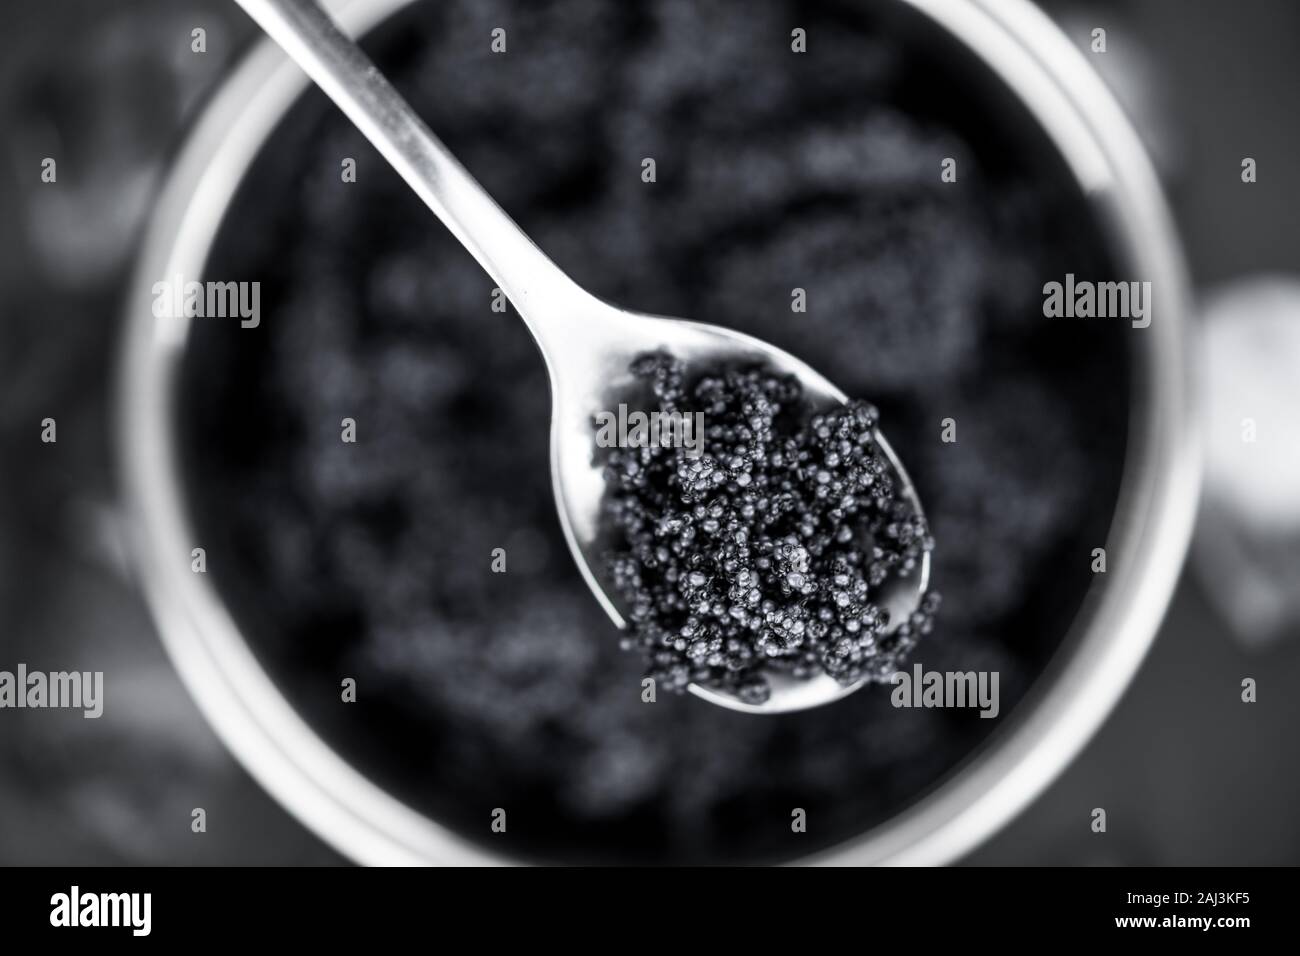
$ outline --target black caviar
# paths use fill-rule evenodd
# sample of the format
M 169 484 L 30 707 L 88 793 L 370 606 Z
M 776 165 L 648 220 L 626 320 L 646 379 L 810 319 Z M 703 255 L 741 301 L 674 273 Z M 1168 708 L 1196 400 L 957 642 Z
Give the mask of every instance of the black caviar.
M 472 173 L 560 266 L 600 297 L 651 313 L 694 317 L 754 335 L 800 357 L 851 395 L 871 396 L 921 498 L 936 541 L 932 577 L 944 596 L 941 623 L 912 651 L 909 666 L 1000 672 L 1003 719 L 983 720 L 968 711 L 897 709 L 872 689 L 810 711 L 762 719 L 673 694 L 642 701 L 641 668 L 583 582 L 559 528 L 549 473 L 547 372 L 518 316 L 491 312 L 493 283 L 323 96 L 310 90 L 253 165 L 214 244 L 207 275 L 262 281 L 263 322 L 256 330 L 208 320 L 194 326 L 180 383 L 188 497 L 212 580 L 278 685 L 324 739 L 410 806 L 501 854 L 569 861 L 735 862 L 795 857 L 871 829 L 936 785 L 1013 712 L 1064 636 L 1094 581 L 1089 552 L 1106 539 L 1124 459 L 1129 397 L 1127 335 L 1117 324 L 1045 322 L 1039 292 L 1046 277 L 1110 274 L 1086 205 L 1021 108 L 991 103 L 971 79 L 987 70 L 874 20 L 883 5 L 853 0 L 692 0 L 607 4 L 579 0 L 452 0 L 416 3 L 367 43 L 379 64 Z M 509 28 L 510 53 L 494 56 L 485 40 L 496 25 Z M 492 807 L 509 809 L 509 833 L 488 831 Z M 808 54 L 790 53 L 791 26 L 808 30 Z M 357 157 L 358 182 L 340 183 L 339 159 Z M 341 677 L 358 679 L 357 703 L 339 703 Z M 642 183 L 640 160 L 657 157 L 659 182 Z M 943 157 L 957 158 L 959 182 L 939 180 Z M 807 810 L 808 832 L 791 833 L 791 807 Z M 357 421 L 357 443 L 339 442 L 341 418 Z M 808 312 L 791 312 L 794 286 L 807 290 Z M 489 570 L 495 547 L 508 552 L 507 573 Z M 957 442 L 940 439 L 945 417 L 955 418 Z
M 623 646 L 642 650 L 656 685 L 679 692 L 692 682 L 732 692 L 749 704 L 761 704 L 770 697 L 769 668 L 803 679 L 824 671 L 843 683 L 887 680 L 930 625 L 938 597 L 930 593 L 907 621 L 893 622 L 877 595 L 887 580 L 917 575 L 922 555 L 934 547 L 924 520 L 904 495 L 877 437 L 877 408 L 862 400 L 808 415 L 801 385 L 795 376 L 735 364 L 693 371 L 669 353 L 638 356 L 629 369 L 652 393 L 657 414 L 703 416 L 703 450 L 683 443 L 640 442 L 607 455 L 604 511 L 620 545 L 608 562 L 612 588 L 625 605 L 630 633 Z

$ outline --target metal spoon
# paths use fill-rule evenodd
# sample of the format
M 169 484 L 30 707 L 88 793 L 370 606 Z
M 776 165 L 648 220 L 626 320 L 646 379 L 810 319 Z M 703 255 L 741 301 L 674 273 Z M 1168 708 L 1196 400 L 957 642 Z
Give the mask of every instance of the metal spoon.
M 588 585 L 614 622 L 625 628 L 624 616 L 593 570 L 603 559 L 597 544 L 604 478 L 594 459 L 593 416 L 608 405 L 609 397 L 632 382 L 628 367 L 635 356 L 662 348 L 691 365 L 701 361 L 754 362 L 797 377 L 811 403 L 825 405 L 847 402 L 845 394 L 800 360 L 758 339 L 719 327 L 627 311 L 602 302 L 578 286 L 529 239 L 438 140 L 356 44 L 345 35 L 315 0 L 236 0 L 334 102 L 480 264 L 514 305 L 540 348 L 548 370 L 552 394 L 551 471 L 559 516 L 567 541 Z M 770 698 L 762 704 L 750 704 L 725 691 L 692 683 L 690 690 L 699 697 L 728 708 L 755 713 L 796 711 L 828 703 L 857 690 L 866 680 L 847 686 L 825 674 L 802 680 L 769 669 Z M 929 553 L 913 575 L 888 581 L 877 601 L 888 610 L 895 628 L 918 607 L 929 583 Z M 901 493 L 920 516 L 922 507 L 904 469 L 882 436 L 875 437 L 891 464 Z

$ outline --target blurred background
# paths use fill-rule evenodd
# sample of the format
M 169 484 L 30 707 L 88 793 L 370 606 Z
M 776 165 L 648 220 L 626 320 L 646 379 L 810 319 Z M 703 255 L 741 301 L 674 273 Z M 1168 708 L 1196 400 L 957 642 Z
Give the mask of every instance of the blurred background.
M 7 711 L 0 715 L 0 864 L 343 863 L 267 796 L 242 770 L 203 721 L 164 654 L 123 555 L 113 476 L 110 393 L 120 299 L 144 219 L 185 125 L 255 34 L 251 24 L 230 0 L 56 0 L 17 7 L 15 28 L 0 36 L 0 347 L 0 669 L 19 661 L 51 660 L 114 673 L 113 705 L 99 721 L 71 712 Z M 1292 173 L 1300 142 L 1292 95 L 1300 80 L 1300 8 L 1290 0 L 1145 0 L 1141 3 L 1053 2 L 1043 6 L 1083 48 L 1095 26 L 1107 29 L 1107 53 L 1092 58 L 1131 112 L 1165 179 L 1199 295 L 1208 479 L 1196 546 L 1158 641 L 1117 710 L 1076 762 L 1031 808 L 967 859 L 979 864 L 1280 864 L 1300 862 L 1300 766 L 1294 758 L 1300 711 L 1300 597 L 1300 474 L 1295 441 L 1267 441 L 1243 456 L 1236 401 L 1248 395 L 1262 431 L 1282 436 L 1300 412 L 1300 389 L 1291 370 L 1300 360 L 1300 183 Z M 228 821 L 216 839 L 192 840 L 188 811 L 197 805 Z M 60 455 L 34 454 L 38 422 L 57 418 Z M 40 187 L 39 157 L 59 156 L 59 189 Z M 1090 810 L 1107 808 L 1109 839 L 1097 840 L 1087 827 Z M 188 36 L 196 25 L 207 31 L 207 54 L 192 55 Z M 1258 703 L 1243 705 L 1239 689 L 1246 676 L 1258 681 Z M 1242 185 L 1241 160 L 1257 159 L 1259 182 Z

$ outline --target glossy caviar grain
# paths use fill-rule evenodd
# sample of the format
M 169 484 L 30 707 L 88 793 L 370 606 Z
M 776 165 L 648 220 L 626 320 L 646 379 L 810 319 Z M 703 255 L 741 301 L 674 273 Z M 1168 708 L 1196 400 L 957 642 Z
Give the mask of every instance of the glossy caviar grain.
M 654 413 L 704 416 L 704 443 L 698 455 L 690 445 L 644 442 L 608 453 L 604 513 L 620 544 L 609 559 L 608 579 L 627 610 L 629 633 L 623 644 L 645 655 L 648 676 L 665 689 L 680 692 L 691 682 L 729 691 L 750 704 L 769 699 L 768 671 L 779 670 L 800 678 L 826 672 L 843 683 L 887 680 L 929 626 L 938 598 L 929 594 L 916 615 L 894 627 L 876 595 L 891 577 L 916 575 L 922 555 L 934 547 L 924 520 L 901 494 L 891 465 L 877 443 L 878 411 L 863 400 L 809 415 L 798 379 L 759 368 L 732 366 L 688 370 L 681 361 L 663 352 L 639 357 L 630 369 L 654 396 Z

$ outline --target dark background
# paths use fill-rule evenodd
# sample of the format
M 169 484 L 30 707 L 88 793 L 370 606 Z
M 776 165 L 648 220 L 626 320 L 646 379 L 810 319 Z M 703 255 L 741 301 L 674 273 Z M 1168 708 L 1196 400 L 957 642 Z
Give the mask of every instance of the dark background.
M 54 0 L 16 7 L 0 44 L 0 463 L 0 663 L 58 661 L 115 673 L 112 705 L 97 722 L 73 712 L 6 711 L 0 715 L 0 863 L 332 863 L 340 860 L 261 791 L 211 733 L 173 673 L 133 584 L 122 551 L 112 472 L 109 396 L 120 293 L 144 216 L 184 125 L 255 33 L 230 0 Z M 1300 861 L 1300 771 L 1295 760 L 1300 701 L 1288 693 L 1300 683 L 1300 624 L 1267 645 L 1248 644 L 1217 616 L 1202 577 L 1188 571 L 1149 659 L 1109 721 L 1073 766 L 1024 814 L 969 858 L 976 863 L 1282 864 Z M 1300 87 L 1300 8 L 1291 0 L 1143 0 L 1133 3 L 1053 3 L 1046 6 L 1082 47 L 1094 25 L 1107 28 L 1109 52 L 1094 59 L 1130 108 L 1165 177 L 1199 291 L 1254 273 L 1300 273 L 1300 186 L 1292 172 L 1300 147 L 1293 92 Z M 59 420 L 59 455 L 42 454 L 38 423 L 47 415 Z M 38 164 L 47 154 L 59 157 L 59 189 L 41 189 Z M 1260 163 L 1260 182 L 1243 190 L 1239 175 L 1241 156 Z M 199 838 L 188 829 L 192 806 L 207 809 L 210 832 Z M 1259 703 L 1242 705 L 1239 682 L 1248 675 L 1259 680 Z M 1089 831 L 1090 810 L 1106 807 L 1109 832 L 1101 838 Z M 208 53 L 191 54 L 188 34 L 195 25 L 207 29 Z

